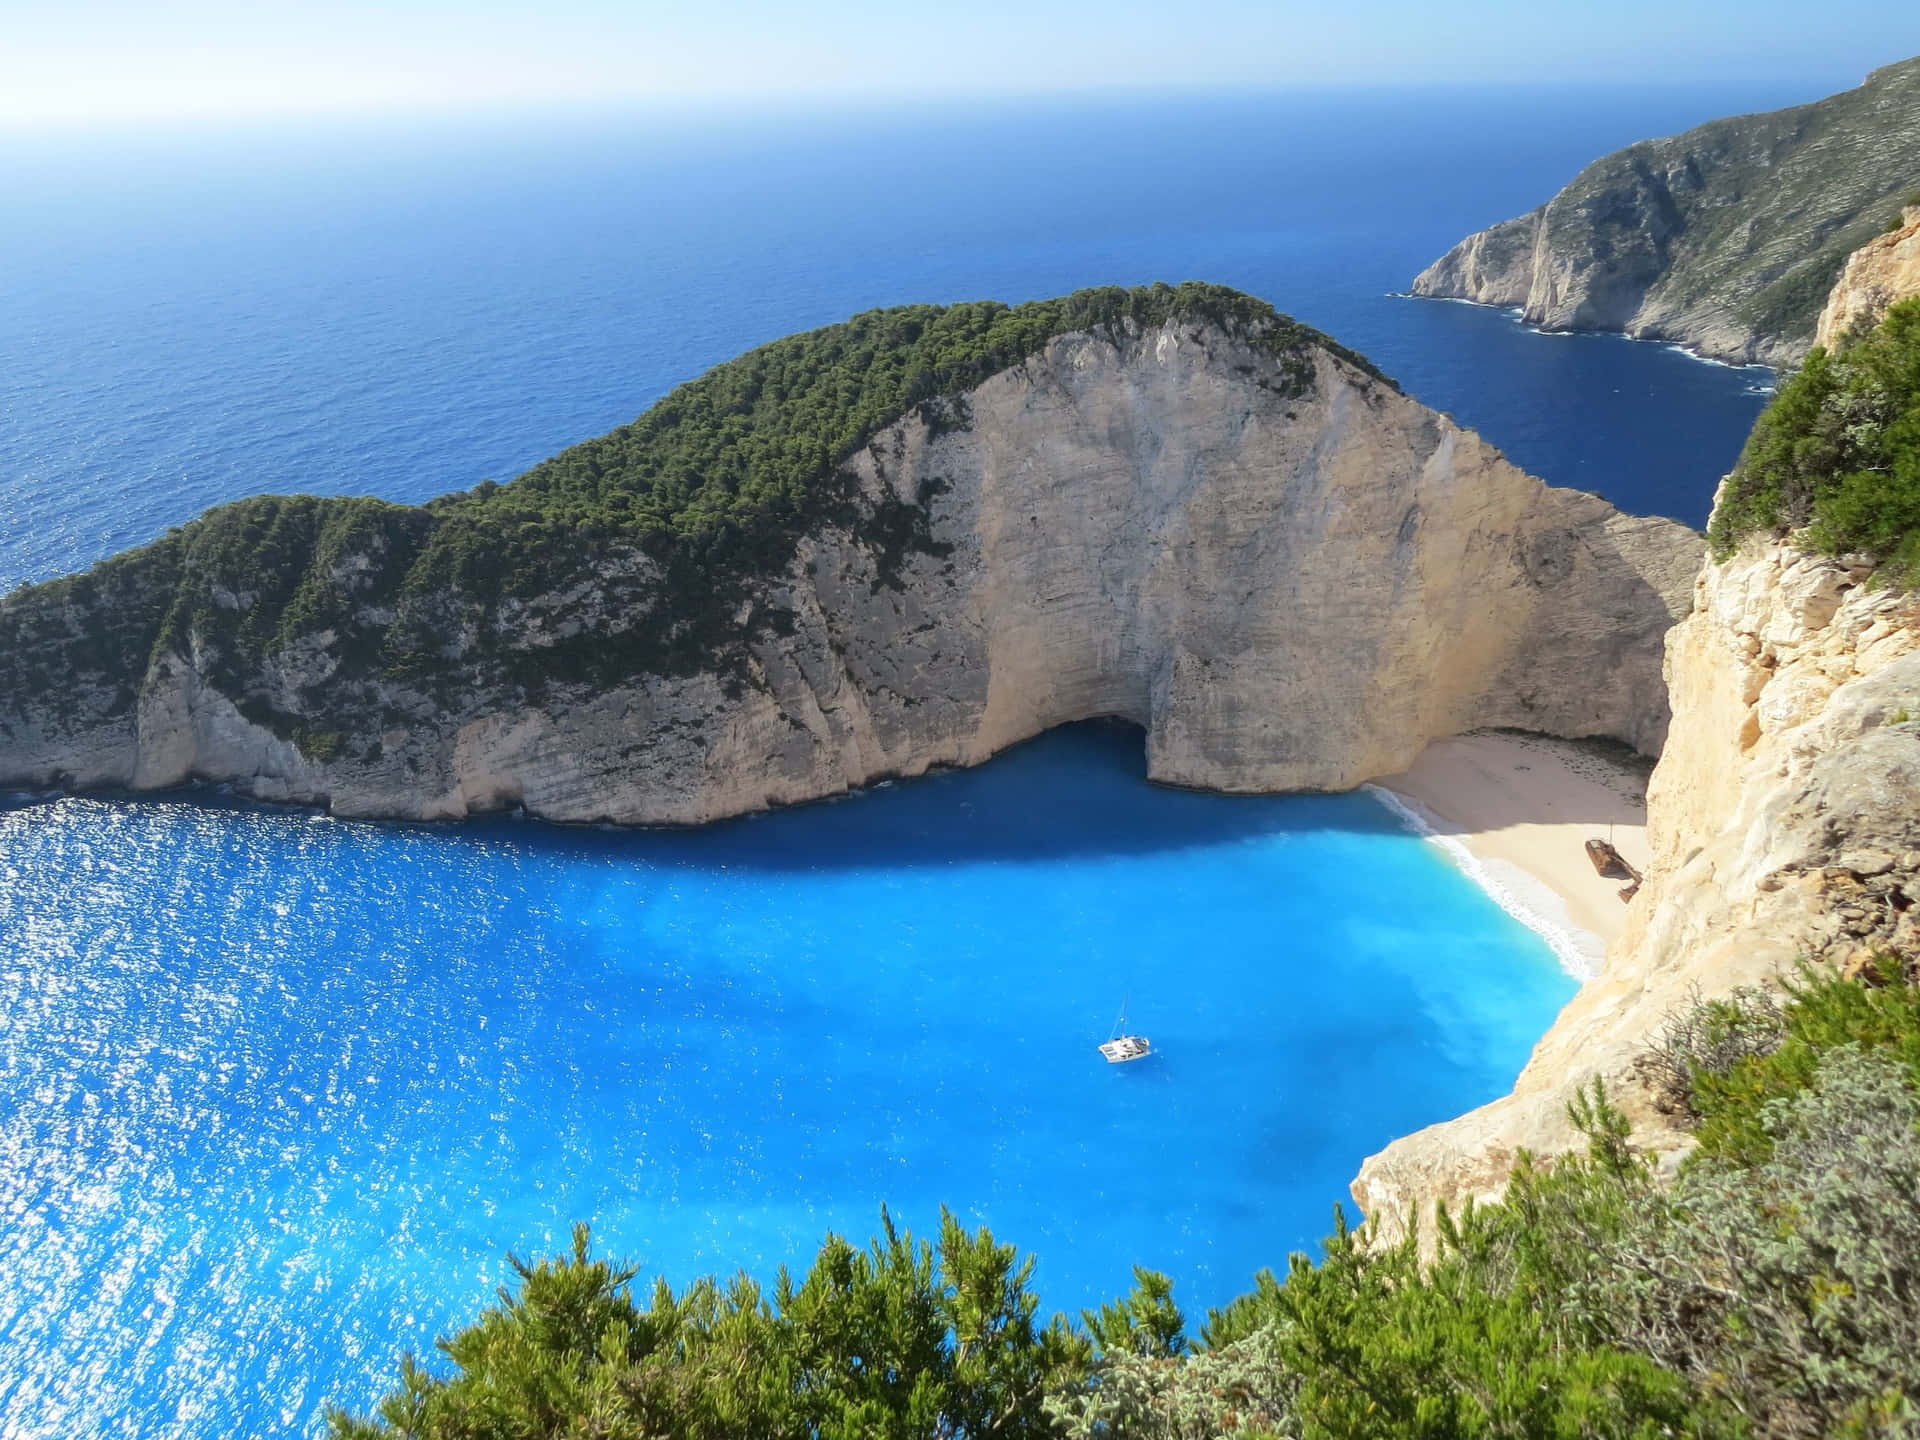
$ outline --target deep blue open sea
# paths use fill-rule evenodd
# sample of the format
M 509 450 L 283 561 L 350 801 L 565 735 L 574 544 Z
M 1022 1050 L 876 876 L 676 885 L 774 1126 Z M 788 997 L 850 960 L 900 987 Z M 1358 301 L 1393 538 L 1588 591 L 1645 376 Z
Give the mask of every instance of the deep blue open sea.
M 883 1203 L 920 1228 L 944 1205 L 1037 1253 L 1045 1306 L 1071 1310 L 1124 1288 L 1132 1262 L 1165 1268 L 1194 1312 L 1316 1241 L 1360 1159 L 1395 1136 L 1500 1094 L 1573 986 L 1546 948 L 1365 796 L 1229 800 L 1148 788 L 1137 733 L 1087 726 L 1045 737 L 980 769 L 690 834 L 563 831 L 508 821 L 432 829 L 350 824 L 192 795 L 134 802 L 79 798 L 0 809 L 0 1433 L 16 1437 L 310 1435 L 326 1402 L 367 1406 L 411 1349 L 471 1317 L 505 1275 L 504 1254 L 556 1248 L 573 1218 L 668 1277 L 804 1262 L 828 1227 L 866 1235 Z M 421 498 L 519 469 L 631 417 L 674 384 L 753 344 L 878 304 L 1054 294 L 1084 285 L 1201 278 L 1243 287 L 1337 336 L 1546 478 L 1698 523 L 1770 380 L 1624 340 L 1535 336 L 1504 313 L 1390 296 L 1462 233 L 1532 206 L 1599 152 L 1719 114 L 1811 98 L 1821 88 L 1682 94 L 1581 91 L 1142 100 L 692 117 L 596 113 L 8 141 L 0 162 L 0 586 L 81 566 L 227 498 L 272 489 Z M 1125 996 L 1162 1057 L 1111 1070 L 1092 1051 Z

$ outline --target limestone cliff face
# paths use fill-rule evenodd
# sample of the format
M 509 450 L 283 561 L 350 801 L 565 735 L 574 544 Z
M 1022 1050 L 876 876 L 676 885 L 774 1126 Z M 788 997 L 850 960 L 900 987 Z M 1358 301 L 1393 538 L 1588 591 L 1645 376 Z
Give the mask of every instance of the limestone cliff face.
M 329 804 L 340 815 L 439 818 L 516 804 L 551 820 L 685 824 L 833 794 L 881 777 L 973 762 L 1059 723 L 1108 714 L 1144 725 L 1154 779 L 1230 791 L 1341 789 L 1405 767 L 1429 739 L 1488 724 L 1622 739 L 1652 752 L 1666 733 L 1660 637 L 1687 604 L 1701 544 L 1684 526 L 1624 516 L 1593 496 L 1542 485 L 1478 439 L 1322 348 L 1305 394 L 1283 383 L 1276 360 L 1219 329 L 1173 322 L 1140 334 L 1069 334 L 965 395 L 962 426 L 912 417 L 884 429 L 849 464 L 866 504 L 929 502 L 932 541 L 883 566 L 873 547 L 826 523 L 750 601 L 785 617 L 752 641 L 743 674 L 642 675 L 615 687 L 550 687 L 537 705 L 481 684 L 430 705 L 398 679 L 368 698 L 358 729 L 305 745 L 261 728 L 195 634 L 174 635 L 129 673 L 58 666 L 79 646 L 113 652 L 112 619 L 152 601 L 128 578 L 123 594 L 0 601 L 25 643 L 13 675 L 98 673 L 74 694 L 20 680 L 0 696 L 0 784 L 155 787 L 203 777 L 264 798 Z M 292 710 L 331 674 L 333 634 L 295 635 L 240 688 Z M 569 594 L 526 601 L 514 624 L 610 630 L 627 622 L 601 600 L 598 571 Z M 334 569 L 378 568 L 378 556 L 342 554 Z
M 1415 278 L 1412 293 L 1521 308 L 1528 323 L 1552 330 L 1599 330 L 1677 342 L 1725 362 L 1792 365 L 1806 356 L 1822 301 L 1846 257 L 1878 230 L 1920 179 L 1920 58 L 1876 70 L 1862 86 L 1807 106 L 1710 122 L 1673 138 L 1645 141 L 1594 162 L 1542 207 L 1467 238 Z
M 1523 309 L 1532 323 L 1543 324 L 1544 306 L 1537 312 L 1531 304 L 1543 208 L 1501 223 L 1467 237 L 1421 273 L 1412 281 L 1412 294 L 1428 297 L 1466 299 L 1480 304 Z
M 1859 331 L 1875 327 L 1895 302 L 1920 294 L 1920 206 L 1909 206 L 1903 211 L 1901 225 L 1869 242 L 1850 257 L 1820 316 L 1814 342 L 1831 350 Z
M 1653 1151 L 1672 1151 L 1686 1142 L 1651 1105 L 1635 1063 L 1661 1022 L 1697 994 L 1709 998 L 1789 969 L 1801 957 L 1852 964 L 1878 948 L 1920 948 L 1920 598 L 1874 586 L 1869 568 L 1802 555 L 1787 545 L 1755 545 L 1726 564 L 1704 566 L 1691 615 L 1669 636 L 1667 666 L 1674 722 L 1647 795 L 1653 865 L 1599 974 L 1582 988 L 1538 1046 L 1510 1095 L 1460 1118 L 1403 1138 L 1366 1162 L 1352 1187 L 1355 1200 L 1389 1239 L 1434 1201 L 1499 1194 L 1518 1148 L 1549 1156 L 1577 1143 L 1564 1108 L 1577 1087 L 1599 1074 Z

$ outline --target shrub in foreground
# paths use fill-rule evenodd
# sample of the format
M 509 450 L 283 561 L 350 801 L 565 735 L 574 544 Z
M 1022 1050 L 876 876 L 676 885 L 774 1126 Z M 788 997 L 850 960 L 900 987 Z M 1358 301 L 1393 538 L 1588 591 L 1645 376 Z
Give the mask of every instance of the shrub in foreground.
M 1890 959 L 1859 981 L 1806 970 L 1778 1002 L 1749 992 L 1693 1009 L 1667 1029 L 1665 1063 L 1676 1067 L 1702 1143 L 1670 1185 L 1628 1144 L 1628 1124 L 1596 1083 L 1571 1109 L 1588 1147 L 1549 1166 L 1520 1157 L 1502 1202 L 1441 1212 L 1427 1258 L 1415 1238 L 1378 1250 L 1340 1218 L 1320 1260 L 1301 1255 L 1210 1316 L 1193 1343 L 1164 1276 L 1137 1270 L 1132 1295 L 1081 1316 L 1038 1324 L 1028 1261 L 944 1214 L 937 1248 L 898 1232 L 883 1213 L 883 1236 L 861 1251 L 832 1236 L 798 1287 L 783 1272 L 767 1296 L 747 1277 L 633 1298 L 633 1270 L 592 1257 L 581 1229 L 570 1257 L 515 1268 L 519 1284 L 442 1348 L 452 1370 L 436 1377 L 409 1361 L 375 1421 L 335 1417 L 339 1440 L 594 1436 L 716 1440 L 1061 1436 L 1071 1440 L 1494 1440 L 1498 1437 L 1920 1440 L 1920 993 Z
M 1710 1158 L 1686 1168 L 1671 1191 L 1653 1198 L 1602 1252 L 1604 1279 L 1590 1299 L 1594 1329 L 1693 1381 L 1701 1394 L 1723 1399 L 1762 1435 L 1818 1437 L 1914 1433 L 1920 1378 L 1920 1103 L 1908 1069 L 1886 1050 L 1845 1045 L 1821 1057 L 1806 1090 L 1762 1104 L 1759 1122 L 1772 1145 L 1766 1159 L 1754 1167 Z
M 474 1323 L 440 1345 L 453 1371 L 441 1378 L 405 1360 L 400 1385 L 380 1406 L 377 1421 L 333 1415 L 336 1440 L 400 1436 L 415 1440 L 528 1440 L 532 1436 L 659 1437 L 663 1440 L 794 1440 L 953 1435 L 1043 1436 L 1053 1432 L 1041 1406 L 1045 1391 L 1086 1366 L 1089 1342 L 1058 1319 L 1040 1326 L 1028 1281 L 1033 1262 L 943 1212 L 938 1247 L 898 1230 L 883 1212 L 883 1234 L 862 1251 L 831 1235 L 798 1286 L 782 1269 L 769 1295 L 743 1274 L 724 1286 L 706 1278 L 677 1295 L 661 1280 L 643 1301 L 631 1292 L 636 1269 L 592 1256 L 585 1226 L 575 1227 L 572 1255 L 532 1264 L 512 1261 L 518 1280 Z

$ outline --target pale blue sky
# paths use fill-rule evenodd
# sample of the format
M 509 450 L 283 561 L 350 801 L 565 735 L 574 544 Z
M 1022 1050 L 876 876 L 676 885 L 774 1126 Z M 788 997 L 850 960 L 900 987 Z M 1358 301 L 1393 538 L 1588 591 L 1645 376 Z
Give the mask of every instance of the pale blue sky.
M 1871 67 L 1920 52 L 1920 4 L 1912 0 L 1532 0 L 1264 0 L 951 0 L 937 4 L 856 0 L 619 3 L 615 0 L 400 0 L 297 5 L 266 0 L 0 1 L 0 124 L 13 126 L 559 101 L 673 102 L 794 97 L 866 99 L 1153 88 L 1728 81 L 1740 75 L 1808 81 L 1816 91 L 1848 85 Z

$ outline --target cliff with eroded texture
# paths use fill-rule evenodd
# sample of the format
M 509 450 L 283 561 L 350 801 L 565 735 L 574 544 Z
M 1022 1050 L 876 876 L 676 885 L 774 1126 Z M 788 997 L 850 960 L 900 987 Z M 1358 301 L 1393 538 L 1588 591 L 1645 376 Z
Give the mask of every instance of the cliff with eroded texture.
M 838 793 L 881 777 L 976 763 L 1051 726 L 1098 715 L 1142 724 L 1155 780 L 1232 791 L 1338 790 L 1405 767 L 1429 739 L 1487 725 L 1620 738 L 1652 753 L 1666 733 L 1660 638 L 1685 606 L 1701 543 L 1685 526 L 1620 514 L 1594 496 L 1544 485 L 1326 339 L 1232 293 L 1188 288 L 1118 300 L 1089 324 L 1016 338 L 1013 358 L 983 342 L 1027 311 L 877 313 L 676 393 L 634 425 L 498 489 L 415 508 L 305 499 L 244 501 L 74 579 L 21 590 L 0 604 L 0 783 L 152 789 L 198 778 L 356 816 L 441 818 L 513 805 L 550 820 L 685 824 Z M 840 434 L 853 394 L 890 396 L 895 409 L 813 469 L 781 469 L 803 436 Z M 946 372 L 900 370 L 937 341 Z M 716 498 L 714 473 L 746 477 Z

